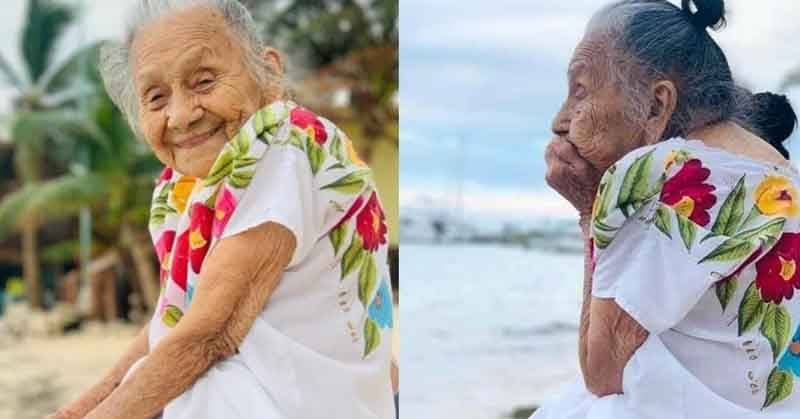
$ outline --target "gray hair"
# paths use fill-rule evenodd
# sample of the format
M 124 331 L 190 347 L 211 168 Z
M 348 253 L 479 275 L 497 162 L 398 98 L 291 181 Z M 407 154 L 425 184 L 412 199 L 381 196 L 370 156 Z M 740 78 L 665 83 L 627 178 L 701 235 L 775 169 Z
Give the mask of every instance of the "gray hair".
M 208 7 L 220 12 L 234 35 L 238 37 L 245 52 L 246 63 L 256 80 L 261 84 L 276 83 L 285 93 L 286 89 L 283 78 L 271 71 L 261 54 L 266 45 L 261 36 L 259 29 L 247 8 L 236 0 L 139 0 L 131 20 L 128 23 L 123 43 L 113 42 L 105 43 L 100 51 L 99 70 L 107 92 L 112 100 L 123 113 L 136 134 L 141 137 L 138 121 L 139 103 L 130 66 L 130 49 L 138 30 L 147 24 L 175 12 L 195 7 Z
M 607 61 L 610 81 L 621 91 L 626 101 L 626 118 L 631 122 L 642 123 L 647 119 L 650 99 L 649 90 L 654 81 L 669 80 L 675 84 L 678 95 L 676 109 L 659 140 L 677 136 L 684 136 L 692 130 L 730 119 L 740 112 L 739 108 L 746 99 L 736 89 L 726 57 L 721 49 L 708 33 L 707 28 L 720 28 L 725 24 L 723 0 L 683 0 L 683 8 L 679 8 L 665 0 L 622 0 L 605 7 L 594 15 L 587 28 L 587 34 L 603 36 L 610 49 Z M 695 4 L 697 11 L 691 12 L 691 3 Z

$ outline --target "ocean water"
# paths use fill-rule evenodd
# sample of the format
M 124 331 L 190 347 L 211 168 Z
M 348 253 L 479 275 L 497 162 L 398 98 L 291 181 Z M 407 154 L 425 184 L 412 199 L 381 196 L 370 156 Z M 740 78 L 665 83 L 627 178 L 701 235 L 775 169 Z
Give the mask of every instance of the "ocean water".
M 401 283 L 400 310 L 403 326 L 400 354 L 401 417 L 417 419 L 496 419 L 506 417 L 515 407 L 537 404 L 578 377 L 577 330 L 582 284 L 582 256 L 488 245 L 439 245 L 414 244 L 402 246 L 400 261 Z

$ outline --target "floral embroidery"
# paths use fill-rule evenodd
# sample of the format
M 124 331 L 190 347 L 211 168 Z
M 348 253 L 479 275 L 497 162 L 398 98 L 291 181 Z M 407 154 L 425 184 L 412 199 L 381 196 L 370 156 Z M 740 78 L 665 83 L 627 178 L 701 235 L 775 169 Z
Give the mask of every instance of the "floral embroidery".
M 675 175 L 664 183 L 660 199 L 663 203 L 674 208 L 677 213 L 691 220 L 701 226 L 706 226 L 710 221 L 709 209 L 713 207 L 716 202 L 716 198 L 712 193 L 716 188 L 712 185 L 704 183 L 710 176 L 710 170 L 702 166 L 701 160 L 695 158 L 687 161 Z
M 213 238 L 219 238 L 224 230 L 228 222 L 236 207 L 237 203 L 236 198 L 230 190 L 224 187 L 218 195 L 214 206 L 215 210 L 212 231 Z
M 321 121 L 312 113 L 302 108 L 296 107 L 290 113 L 290 120 L 292 124 L 297 126 L 300 128 L 307 130 L 309 137 L 315 141 L 318 145 L 324 145 L 327 140 L 327 133 Z
M 715 293 L 724 314 L 736 322 L 738 336 L 757 334 L 769 343 L 774 364 L 769 377 L 757 377 L 760 384 L 754 391 L 764 391 L 764 409 L 791 396 L 795 376 L 800 376 L 800 327 L 792 338 L 793 318 L 785 305 L 800 287 L 800 233 L 783 231 L 789 219 L 800 216 L 797 190 L 792 180 L 779 174 L 755 175 L 741 175 L 735 185 L 719 205 L 717 189 L 711 180 L 713 173 L 698 157 L 683 149 L 666 150 L 653 147 L 646 151 L 638 152 L 609 168 L 601 180 L 592 212 L 591 249 L 590 253 L 593 265 L 595 250 L 605 249 L 625 222 L 633 216 L 656 227 L 669 240 L 674 240 L 677 232 L 687 251 L 698 263 L 730 268 L 722 279 L 714 283 Z M 753 267 L 754 277 L 743 292 L 737 291 L 742 273 L 747 267 Z M 663 168 L 652 169 L 657 148 L 663 157 Z M 735 305 L 731 303 L 734 298 L 741 298 Z M 638 210 L 648 204 L 648 211 Z
M 199 273 L 203 261 L 209 248 L 211 241 L 211 232 L 214 215 L 214 211 L 203 203 L 197 202 L 192 205 L 190 217 L 190 225 L 189 229 L 190 233 L 189 239 L 190 249 L 190 260 L 193 273 Z
M 158 316 L 162 325 L 170 329 L 177 324 L 191 304 L 197 280 L 206 256 L 215 243 L 224 233 L 246 189 L 250 185 L 255 174 L 255 165 L 268 147 L 295 147 L 306 155 L 323 204 L 329 204 L 328 214 L 343 214 L 327 234 L 340 266 L 340 308 L 347 312 L 356 301 L 364 310 L 352 310 L 362 317 L 348 319 L 343 325 L 365 358 L 380 346 L 382 331 L 393 324 L 391 289 L 386 281 L 377 281 L 384 269 L 377 250 L 387 243 L 387 230 L 384 212 L 380 204 L 370 169 L 358 157 L 345 135 L 328 122 L 309 111 L 290 103 L 279 102 L 258 111 L 238 133 L 224 145 L 206 177 L 202 179 L 185 176 L 170 168 L 165 168 L 156 181 L 150 215 L 150 228 L 161 266 L 161 291 Z
M 363 241 L 363 249 L 373 252 L 382 244 L 386 244 L 386 238 L 387 228 L 385 222 L 385 216 L 382 209 L 377 200 L 377 194 L 373 192 L 366 204 L 357 217 L 357 222 L 356 227 Z
M 797 269 L 800 262 L 800 234 L 785 232 L 773 248 L 762 258 L 756 262 L 756 286 L 760 290 L 763 301 L 780 304 L 784 298 L 788 300 L 793 297 L 794 289 L 800 289 L 800 273 Z
M 383 280 L 368 310 L 369 318 L 375 321 L 377 325 L 383 328 L 391 328 L 393 324 L 393 307 L 391 299 L 391 293 L 389 287 L 388 280 Z
M 754 195 L 755 202 L 758 209 L 762 214 L 767 215 L 796 216 L 800 213 L 800 208 L 797 203 L 798 194 L 796 189 L 792 185 L 790 180 L 785 177 L 776 175 L 772 175 L 766 177 L 756 189 Z

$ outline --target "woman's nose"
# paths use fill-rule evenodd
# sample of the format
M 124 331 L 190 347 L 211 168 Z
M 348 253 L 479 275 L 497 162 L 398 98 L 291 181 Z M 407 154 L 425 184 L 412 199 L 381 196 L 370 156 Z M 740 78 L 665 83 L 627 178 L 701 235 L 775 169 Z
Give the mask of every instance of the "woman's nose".
M 186 95 L 174 95 L 170 102 L 168 110 L 167 121 L 168 128 L 180 131 L 186 131 L 197 121 L 202 118 L 203 112 L 202 108 L 190 97 Z
M 562 108 L 555 117 L 552 123 L 551 129 L 554 134 L 558 136 L 566 136 L 569 131 L 570 121 L 569 114 L 566 110 Z

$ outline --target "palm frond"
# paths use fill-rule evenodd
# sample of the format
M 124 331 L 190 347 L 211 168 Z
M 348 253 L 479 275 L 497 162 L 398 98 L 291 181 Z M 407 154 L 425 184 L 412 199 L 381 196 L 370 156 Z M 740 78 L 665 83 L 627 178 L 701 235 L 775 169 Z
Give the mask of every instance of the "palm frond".
M 22 78 L 20 77 L 5 57 L 0 53 L 0 72 L 2 75 L 4 84 L 11 86 L 17 89 L 18 92 L 24 90 L 26 85 Z
M 29 0 L 25 21 L 22 32 L 21 41 L 22 56 L 31 82 L 35 83 L 45 72 L 49 65 L 59 39 L 65 30 L 74 20 L 76 13 L 74 7 L 55 0 Z
M 109 147 L 109 141 L 107 137 L 92 120 L 83 113 L 70 109 L 55 109 L 49 110 L 22 112 L 17 113 L 12 129 L 12 137 L 15 142 L 26 141 L 33 141 L 43 143 L 45 139 L 50 138 L 62 139 L 66 138 L 75 141 L 90 141 L 106 149 Z
M 789 73 L 784 79 L 781 84 L 780 90 L 785 90 L 789 88 L 800 84 L 800 68 L 797 68 Z
M 69 89 L 71 90 L 76 82 L 86 86 L 90 83 L 86 79 L 92 79 L 98 76 L 96 70 L 101 42 L 95 42 L 79 49 L 60 63 L 56 65 L 49 67 L 46 72 L 39 80 L 37 84 L 43 92 L 52 93 L 63 91 Z

